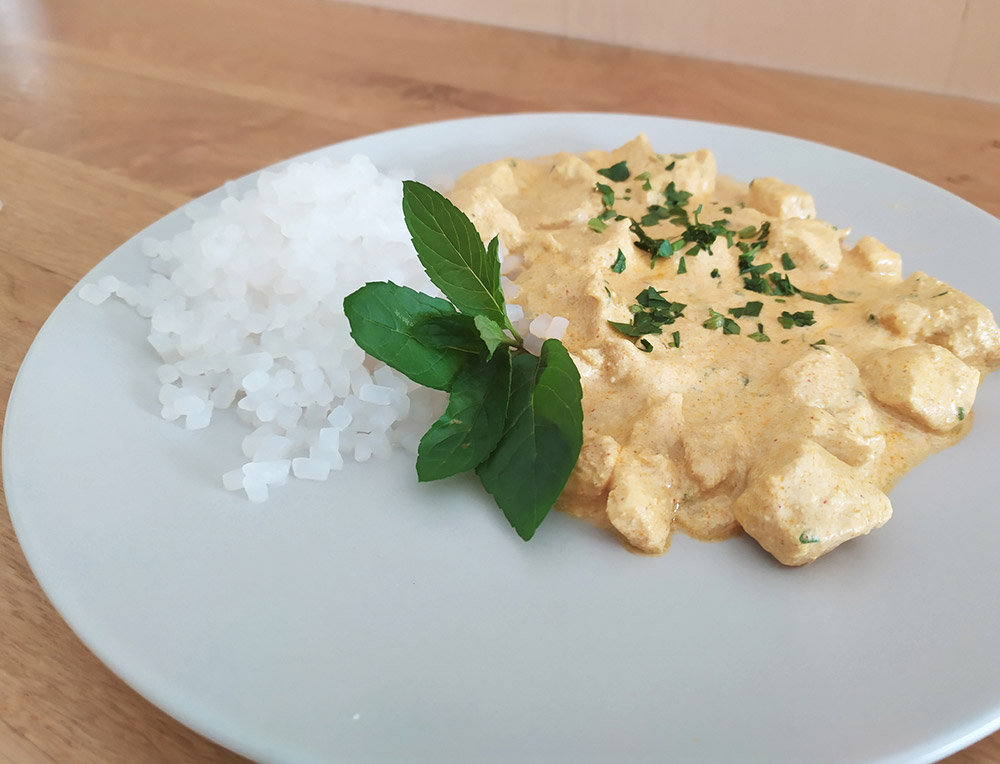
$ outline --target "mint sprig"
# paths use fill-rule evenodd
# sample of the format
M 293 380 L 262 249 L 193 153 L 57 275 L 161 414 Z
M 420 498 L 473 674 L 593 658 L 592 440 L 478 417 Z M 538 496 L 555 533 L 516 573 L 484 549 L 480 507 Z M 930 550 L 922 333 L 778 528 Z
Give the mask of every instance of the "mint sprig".
M 420 261 L 431 280 L 461 313 L 472 316 L 482 314 L 509 328 L 500 278 L 500 266 L 498 256 L 498 241 L 495 236 L 487 249 L 471 221 L 444 196 L 415 181 L 404 181 L 402 203 L 405 221 Z
M 582 446 L 582 393 L 579 374 L 568 352 L 559 340 L 546 339 L 538 357 L 528 353 L 507 315 L 501 287 L 497 237 L 485 247 L 470 219 L 441 194 L 415 181 L 403 181 L 403 214 L 417 254 L 432 282 L 447 296 L 447 301 L 387 282 L 370 283 L 345 298 L 344 306 L 353 337 L 362 349 L 420 384 L 450 393 L 447 409 L 420 440 L 416 467 L 419 481 L 438 480 L 473 469 L 522 539 L 530 539 L 560 494 L 573 470 Z

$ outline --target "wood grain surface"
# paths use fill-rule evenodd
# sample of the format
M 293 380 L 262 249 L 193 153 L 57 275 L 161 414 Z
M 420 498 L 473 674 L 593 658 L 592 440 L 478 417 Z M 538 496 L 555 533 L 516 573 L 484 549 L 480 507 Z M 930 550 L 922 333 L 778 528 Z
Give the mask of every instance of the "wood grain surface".
M 226 181 L 297 153 L 379 130 L 448 118 L 504 112 L 571 110 L 628 111 L 707 120 L 771 130 L 833 145 L 888 163 L 949 189 L 995 215 L 1000 214 L 1000 106 L 745 67 L 698 61 L 315 0 L 0 0 L 0 356 L 0 415 L 4 414 L 14 376 L 38 329 L 57 303 L 88 270 L 129 237 L 185 201 Z M 49 604 L 24 560 L 5 510 L 0 513 L 0 764 L 225 763 L 244 761 L 172 720 L 122 683 L 85 648 Z M 949 758 L 950 764 L 1000 764 L 999 733 Z

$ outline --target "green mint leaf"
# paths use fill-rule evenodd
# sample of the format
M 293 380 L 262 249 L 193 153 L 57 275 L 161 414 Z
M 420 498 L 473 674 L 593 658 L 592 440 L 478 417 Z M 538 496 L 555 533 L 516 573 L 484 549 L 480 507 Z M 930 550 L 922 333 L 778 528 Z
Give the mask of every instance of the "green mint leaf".
M 497 255 L 498 241 L 494 237 L 487 250 L 471 221 L 453 204 L 437 191 L 415 181 L 403 181 L 403 208 L 404 218 L 418 256 L 432 282 L 436 285 L 461 313 L 468 315 L 483 314 L 506 327 L 507 321 L 500 279 L 500 267 Z
M 481 344 L 472 319 L 458 314 L 450 303 L 389 282 L 368 283 L 344 299 L 344 308 L 351 327 L 351 335 L 363 350 L 401 372 L 417 383 L 437 390 L 447 390 L 460 369 L 470 360 L 478 358 L 481 351 Z
M 597 170 L 597 173 L 615 182 L 620 182 L 628 179 L 630 175 L 627 165 L 627 162 L 623 160 L 607 168 Z
M 492 495 L 512 526 L 525 541 L 530 539 L 562 491 L 577 460 L 582 444 L 582 394 L 579 374 L 568 352 L 559 340 L 549 339 L 544 342 L 539 358 L 526 353 L 514 357 L 510 399 L 503 433 L 495 450 L 476 470 L 484 487 Z
M 474 318 L 474 324 L 479 333 L 480 337 L 487 348 L 487 353 L 488 357 L 492 357 L 497 348 L 502 345 L 513 345 L 514 343 L 504 330 L 504 328 L 491 319 L 483 315 L 476 315 Z
M 416 465 L 418 479 L 423 482 L 445 478 L 473 469 L 490 455 L 501 437 L 505 421 L 511 382 L 511 353 L 504 350 L 494 354 L 490 360 L 475 360 L 465 365 L 452 382 L 448 405 L 442 416 L 433 424 L 420 441 Z

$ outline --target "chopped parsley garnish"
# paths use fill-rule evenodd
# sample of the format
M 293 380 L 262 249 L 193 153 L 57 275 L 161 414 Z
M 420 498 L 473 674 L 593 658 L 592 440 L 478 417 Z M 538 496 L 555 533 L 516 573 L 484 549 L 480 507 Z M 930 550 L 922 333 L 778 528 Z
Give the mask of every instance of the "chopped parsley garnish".
M 594 231 L 598 233 L 603 233 L 608 227 L 606 222 L 599 217 L 593 217 L 588 222 L 588 227 Z
M 790 257 L 789 253 L 786 252 L 781 255 L 781 261 L 783 269 L 787 271 L 793 270 L 797 267 L 794 262 Z
M 610 325 L 620 333 L 629 337 L 639 338 L 645 335 L 657 335 L 662 334 L 662 326 L 672 324 L 678 319 L 682 317 L 686 304 L 669 301 L 661 295 L 667 290 L 658 290 L 650 286 L 636 296 L 636 304 L 629 307 L 633 315 L 631 323 L 608 321 Z
M 746 335 L 751 339 L 757 342 L 770 342 L 770 339 L 768 335 L 764 333 L 762 323 L 757 323 L 758 330 L 752 334 Z
M 647 208 L 647 214 L 642 217 L 640 223 L 645 226 L 654 225 L 664 220 L 681 225 L 686 224 L 688 216 L 685 206 L 692 194 L 689 192 L 677 190 L 674 182 L 670 182 L 663 192 L 666 204 L 662 205 L 652 205 Z
M 763 303 L 758 301 L 750 301 L 743 307 L 730 308 L 728 312 L 736 318 L 740 318 L 745 316 L 754 317 L 758 317 L 763 306 Z
M 642 180 L 643 182 L 642 188 L 647 191 L 651 190 L 650 175 L 648 171 L 646 171 L 635 176 L 636 180 Z
M 726 214 L 732 214 L 732 208 L 728 206 L 724 206 L 723 208 L 722 206 L 722 212 Z
M 626 268 L 626 259 L 624 254 L 620 248 L 617 253 L 617 256 L 614 262 L 611 266 L 611 270 L 616 273 L 622 273 Z
M 817 537 L 809 535 L 806 531 L 803 531 L 798 538 L 799 542 L 803 544 L 816 543 L 820 540 Z
M 740 334 L 741 330 L 739 326 L 733 319 L 729 318 L 713 309 L 709 308 L 710 317 L 701 325 L 705 328 L 712 330 L 722 329 L 724 334 Z
M 686 260 L 684 256 L 680 256 L 677 271 L 678 276 L 687 272 L 686 264 Z
M 630 175 L 626 161 L 624 160 L 606 168 L 598 169 L 597 173 L 615 182 L 620 182 L 628 179 Z
M 966 411 L 964 407 L 958 405 L 957 410 L 957 417 L 959 421 L 963 421 L 966 415 Z
M 675 182 L 671 181 L 664 190 L 664 196 L 668 207 L 679 209 L 683 208 L 687 203 L 692 195 L 692 192 L 677 190 Z
M 778 319 L 783 328 L 788 329 L 795 327 L 805 327 L 815 324 L 815 320 L 813 311 L 803 311 L 792 313 L 784 310 Z
M 726 220 L 718 220 L 708 224 L 700 222 L 698 218 L 703 206 L 699 205 L 693 214 L 694 221 L 685 223 L 685 229 L 680 238 L 672 242 L 676 250 L 686 247 L 684 255 L 696 255 L 701 251 L 706 251 L 711 254 L 710 248 L 719 236 L 725 237 L 731 246 L 732 232 L 725 227 Z
M 647 213 L 640 219 L 640 223 L 645 226 L 655 225 L 664 220 L 668 220 L 676 213 L 668 207 L 660 205 L 650 205 L 647 209 Z M 686 219 L 686 214 L 682 209 L 683 219 Z
M 821 339 L 814 343 L 810 343 L 810 347 L 814 349 L 819 350 L 828 354 L 829 354 L 829 350 L 825 347 L 827 343 L 825 339 Z
M 673 347 L 678 348 L 681 346 L 680 341 L 680 335 L 679 331 L 674 331 L 672 334 L 672 342 L 670 343 Z
M 603 203 L 605 207 L 610 208 L 614 206 L 615 196 L 613 189 L 608 185 L 601 183 L 596 183 L 596 190 L 601 193 Z
M 797 288 L 795 288 L 795 292 L 804 299 L 826 304 L 848 304 L 852 301 L 848 301 L 840 299 L 831 294 L 822 295 L 805 291 Z
M 636 247 L 650 254 L 651 260 L 650 264 L 652 268 L 658 259 L 663 259 L 671 257 L 674 253 L 683 244 L 677 245 L 673 244 L 667 240 L 650 237 L 639 224 L 633 221 L 630 226 L 630 230 L 637 235 Z
M 672 161 L 670 164 L 666 165 L 665 169 L 668 171 L 673 171 L 676 165 L 676 161 Z
M 710 276 L 712 278 L 720 278 L 720 273 L 718 269 L 716 268 L 711 271 Z
M 757 228 L 752 225 L 744 227 L 737 232 L 737 236 L 742 239 L 747 239 L 751 238 L 757 234 Z

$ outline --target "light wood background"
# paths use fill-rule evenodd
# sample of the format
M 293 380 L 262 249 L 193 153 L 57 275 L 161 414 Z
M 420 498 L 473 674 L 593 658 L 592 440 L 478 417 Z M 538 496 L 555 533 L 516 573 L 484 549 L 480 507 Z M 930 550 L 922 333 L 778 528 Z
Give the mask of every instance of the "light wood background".
M 838 77 L 1000 102 L 1000 2 L 996 0 L 698 0 L 509 0 L 499 3 L 464 0 L 353 0 L 366 5 L 404 10 L 638 48 L 652 51 Z
M 0 267 L 0 417 L 18 367 L 39 327 L 57 303 L 89 269 L 130 236 L 185 201 L 242 174 L 303 151 L 378 130 L 435 120 L 491 113 L 555 110 L 636 111 L 744 125 L 821 141 L 898 166 L 964 197 L 995 215 L 1000 214 L 1000 105 L 601 45 L 315 0 L 0 0 Z M 77 639 L 43 595 L 17 544 L 4 503 L 0 513 L 0 764 L 230 764 L 243 760 L 185 728 L 142 699 L 107 670 Z M 948 764 L 1000 764 L 1000 733 L 950 758 Z M 629 72 L 610 86 L 608 72 Z

